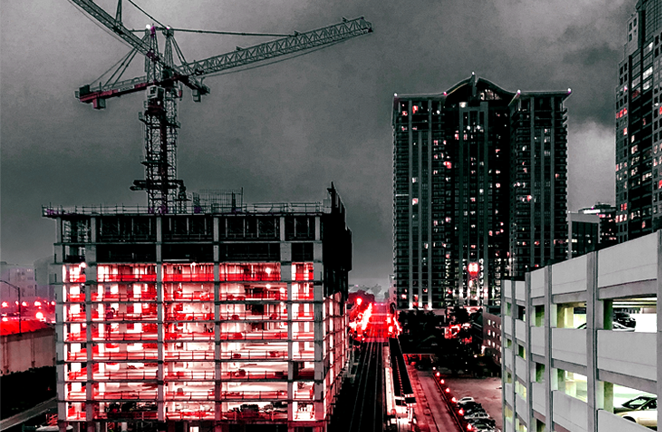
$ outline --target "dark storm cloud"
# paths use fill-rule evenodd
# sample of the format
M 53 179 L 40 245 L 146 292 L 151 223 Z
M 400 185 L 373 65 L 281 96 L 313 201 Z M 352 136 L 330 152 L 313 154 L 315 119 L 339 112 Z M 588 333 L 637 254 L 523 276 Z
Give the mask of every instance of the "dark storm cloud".
M 190 190 L 243 188 L 249 202 L 321 200 L 331 180 L 338 186 L 348 209 L 348 221 L 354 233 L 354 267 L 351 280 L 385 284 L 391 269 L 391 104 L 393 93 L 439 93 L 474 72 L 509 90 L 574 89 L 569 101 L 570 209 L 590 204 L 596 199 L 609 200 L 613 193 L 613 91 L 624 38 L 624 23 L 634 7 L 634 1 L 583 0 L 517 1 L 315 1 L 271 0 L 232 2 L 139 0 L 139 4 L 163 22 L 184 28 L 276 32 L 302 31 L 363 15 L 376 26 L 374 33 L 329 48 L 267 66 L 205 79 L 213 91 L 200 105 L 191 102 L 188 92 L 179 106 L 179 174 Z M 2 39 L 0 137 L 2 144 L 2 260 L 27 264 L 52 252 L 53 223 L 40 218 L 40 205 L 50 203 L 66 205 L 144 203 L 144 196 L 127 190 L 134 179 L 141 177 L 141 128 L 136 116 L 142 105 L 142 94 L 108 102 L 108 109 L 98 112 L 73 100 L 72 91 L 96 78 L 127 52 L 127 48 L 64 0 L 3 1 L 0 28 Z M 177 39 L 189 61 L 225 52 L 263 40 L 182 34 Z M 142 29 L 148 21 L 125 2 L 125 25 Z M 98 3 L 112 13 L 116 1 L 103 0 Z M 589 168 L 580 169 L 586 159 L 598 161 Z M 131 72 L 140 74 L 140 63 Z

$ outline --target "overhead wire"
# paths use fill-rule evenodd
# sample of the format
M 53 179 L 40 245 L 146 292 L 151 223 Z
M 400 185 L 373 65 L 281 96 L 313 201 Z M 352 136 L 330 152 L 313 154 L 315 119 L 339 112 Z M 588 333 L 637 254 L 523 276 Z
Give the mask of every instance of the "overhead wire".
M 130 3 L 140 11 L 155 22 L 156 23 L 165 28 L 167 28 L 167 26 L 166 26 L 160 22 L 155 18 L 149 14 L 139 6 L 132 0 L 126 0 Z

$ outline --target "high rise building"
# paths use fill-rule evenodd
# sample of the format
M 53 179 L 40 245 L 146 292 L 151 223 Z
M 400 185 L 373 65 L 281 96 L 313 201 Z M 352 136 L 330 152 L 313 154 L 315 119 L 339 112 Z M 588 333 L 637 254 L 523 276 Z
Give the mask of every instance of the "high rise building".
M 578 213 L 568 212 L 568 239 L 567 258 L 570 259 L 597 250 L 599 246 L 600 230 L 600 218 L 594 214 L 586 214 L 579 212 Z
M 56 221 L 55 261 L 62 268 L 56 284 L 57 308 L 56 332 L 58 415 L 61 422 L 86 422 L 89 431 L 106 431 L 111 423 L 152 422 L 147 431 L 166 421 L 165 430 L 204 430 L 229 431 L 234 425 L 259 424 L 262 430 L 325 430 L 342 380 L 348 345 L 344 307 L 348 292 L 347 276 L 351 266 L 351 232 L 345 224 L 345 209 L 334 187 L 323 203 L 243 205 L 234 196 L 206 206 L 198 201 L 192 211 L 176 214 L 155 214 L 147 208 L 46 208 L 43 215 Z
M 662 161 L 662 111 L 661 74 L 662 10 L 658 1 L 648 0 L 639 0 L 636 4 L 635 11 L 628 20 L 626 27 L 627 40 L 624 47 L 624 58 L 619 64 L 619 84 L 615 91 L 616 130 L 615 157 L 616 182 L 615 189 L 617 212 L 616 216 L 618 243 L 650 233 L 661 226 L 662 208 L 662 170 L 658 168 Z
M 521 277 L 527 269 L 564 255 L 566 229 L 566 132 L 563 102 L 570 92 L 509 92 L 474 74 L 440 95 L 395 95 L 393 102 L 394 176 L 393 182 L 394 218 L 394 269 L 398 308 L 441 308 L 451 302 L 485 304 L 499 302 L 501 281 L 511 270 Z M 512 226 L 516 229 L 516 238 L 510 240 Z
M 510 201 L 510 278 L 515 279 L 523 279 L 526 272 L 566 258 L 567 226 L 567 136 L 565 100 L 571 93 L 569 88 L 567 91 L 549 92 L 518 92 L 511 102 Z
M 578 213 L 589 215 L 594 215 L 598 216 L 600 220 L 599 229 L 599 248 L 601 249 L 612 246 L 618 243 L 616 220 L 616 207 L 610 204 L 597 202 L 594 206 L 578 210 Z

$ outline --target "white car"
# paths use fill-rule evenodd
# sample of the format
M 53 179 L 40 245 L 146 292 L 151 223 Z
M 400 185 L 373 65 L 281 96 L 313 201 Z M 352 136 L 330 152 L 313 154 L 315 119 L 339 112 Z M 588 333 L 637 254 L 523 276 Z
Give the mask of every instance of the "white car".
M 466 416 L 465 415 L 465 420 L 483 419 L 487 419 L 491 417 L 488 416 L 490 415 L 485 412 L 475 412 L 477 413 L 470 414 Z
M 625 419 L 634 422 L 643 426 L 657 429 L 657 408 L 651 409 L 631 411 L 622 412 L 615 415 L 620 416 Z
M 463 397 L 456 402 L 458 403 L 456 404 L 461 405 L 468 402 L 475 402 L 474 398 L 469 396 L 465 396 L 467 397 Z

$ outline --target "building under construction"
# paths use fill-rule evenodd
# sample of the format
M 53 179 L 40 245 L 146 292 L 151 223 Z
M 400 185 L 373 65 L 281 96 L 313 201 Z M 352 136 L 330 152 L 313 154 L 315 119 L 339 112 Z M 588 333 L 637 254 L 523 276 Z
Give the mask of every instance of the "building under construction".
M 44 216 L 56 221 L 55 261 L 63 268 L 56 281 L 58 409 L 61 430 L 69 424 L 88 431 L 127 430 L 201 431 L 260 430 L 325 431 L 343 376 L 348 343 L 344 310 L 351 264 L 351 232 L 345 224 L 345 208 L 333 185 L 322 203 L 245 205 L 241 194 L 233 194 L 231 199 L 215 199 L 212 207 L 199 200 L 190 210 L 175 214 L 157 214 L 146 208 L 43 208 Z

